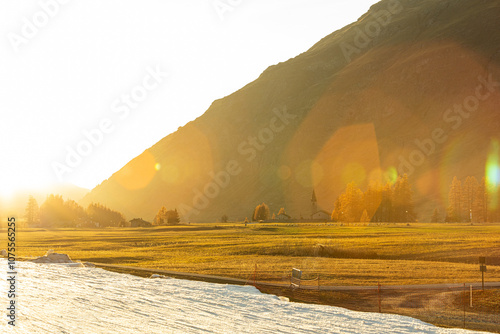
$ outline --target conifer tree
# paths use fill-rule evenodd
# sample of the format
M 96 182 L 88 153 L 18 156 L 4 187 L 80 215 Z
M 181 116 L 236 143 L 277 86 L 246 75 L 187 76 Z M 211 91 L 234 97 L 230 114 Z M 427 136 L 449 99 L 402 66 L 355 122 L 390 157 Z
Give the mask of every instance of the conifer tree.
M 331 219 L 335 221 L 342 221 L 343 218 L 341 212 L 341 204 L 340 195 L 336 200 L 334 205 L 334 209 L 331 215 Z
M 155 217 L 153 223 L 158 226 L 165 225 L 167 216 L 167 209 L 164 207 L 166 206 L 162 206 Z
M 393 221 L 393 190 L 391 184 L 388 182 L 381 190 L 381 202 L 375 214 L 374 221 L 381 222 L 389 222 Z
M 39 208 L 38 204 L 36 200 L 33 196 L 29 196 L 29 197 L 25 212 L 26 223 L 29 225 L 35 224 L 39 222 Z
M 341 219 L 339 220 L 349 222 L 359 221 L 362 213 L 363 207 L 363 194 L 353 181 L 347 185 L 345 192 L 339 198 L 340 202 L 340 206 L 339 211 Z
M 414 210 L 413 197 L 413 193 L 406 173 L 403 177 L 398 178 L 394 187 L 393 201 L 394 209 L 394 221 L 401 222 L 410 222 L 415 221 L 416 215 Z
M 362 214 L 360 220 L 360 222 L 367 223 L 365 222 L 370 222 L 370 218 L 366 209 L 365 209 Z
M 39 214 L 41 224 L 46 227 L 75 227 L 84 222 L 89 218 L 87 212 L 78 204 L 75 201 L 71 200 L 64 201 L 62 197 L 63 196 L 50 194 L 40 207 Z
M 92 203 L 87 207 L 86 213 L 90 220 L 95 223 L 98 223 L 100 227 L 109 227 L 113 226 L 116 227 L 121 225 L 125 220 L 124 216 L 119 212 L 112 210 L 101 204 L 97 203 Z
M 366 191 L 363 195 L 363 199 L 364 207 L 366 210 L 369 217 L 374 217 L 382 201 L 382 185 L 378 182 L 370 182 L 370 183 Z
M 437 223 L 440 222 L 440 216 L 439 211 L 436 207 L 431 218 L 431 222 L 433 223 Z
M 180 217 L 178 213 L 177 209 L 173 209 L 175 210 L 170 210 L 166 212 L 167 224 L 170 225 L 177 225 L 180 221 Z
M 449 195 L 449 206 L 447 211 L 447 215 L 446 222 L 462 222 L 462 213 L 463 211 L 461 206 L 462 202 L 462 188 L 461 181 L 455 176 L 452 181 L 450 188 Z
M 358 188 L 354 182 L 348 184 L 345 191 L 337 198 L 334 205 L 334 209 L 331 216 L 333 220 L 349 222 L 359 221 L 392 222 L 390 221 L 408 222 L 415 221 L 416 216 L 413 199 L 413 192 L 407 175 L 398 178 L 393 188 L 389 182 L 384 186 L 379 182 L 371 182 L 364 193 Z
M 475 198 L 472 209 L 472 222 L 484 222 L 488 221 L 488 197 L 486 185 L 486 180 L 484 176 L 478 186 Z
M 263 204 L 257 206 L 254 211 L 253 219 L 254 221 L 265 220 L 269 219 L 270 215 L 270 211 L 268 206 L 264 203 L 261 203 Z
M 476 178 L 468 176 L 463 184 L 462 188 L 461 199 L 462 199 L 461 206 L 462 211 L 461 215 L 465 221 L 472 222 L 472 211 L 475 203 L 473 202 L 477 199 L 478 183 Z

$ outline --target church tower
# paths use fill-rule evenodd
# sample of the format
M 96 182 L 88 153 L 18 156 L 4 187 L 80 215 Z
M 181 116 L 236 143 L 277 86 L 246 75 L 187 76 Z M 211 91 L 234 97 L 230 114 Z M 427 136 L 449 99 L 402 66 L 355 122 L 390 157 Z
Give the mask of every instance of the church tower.
M 315 214 L 317 211 L 317 200 L 314 189 L 313 189 L 311 201 L 311 216 Z

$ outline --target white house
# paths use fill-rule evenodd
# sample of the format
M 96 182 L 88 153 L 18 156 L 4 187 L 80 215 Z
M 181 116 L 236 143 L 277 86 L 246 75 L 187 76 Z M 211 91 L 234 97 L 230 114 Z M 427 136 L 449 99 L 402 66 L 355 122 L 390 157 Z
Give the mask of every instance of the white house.
M 316 195 L 314 189 L 312 194 L 311 201 L 311 219 L 316 220 L 331 220 L 331 217 L 330 213 L 324 210 L 318 210 L 317 204 L 317 200 Z
M 330 220 L 331 218 L 330 214 L 326 211 L 322 210 L 319 210 L 311 215 L 311 218 L 315 220 Z

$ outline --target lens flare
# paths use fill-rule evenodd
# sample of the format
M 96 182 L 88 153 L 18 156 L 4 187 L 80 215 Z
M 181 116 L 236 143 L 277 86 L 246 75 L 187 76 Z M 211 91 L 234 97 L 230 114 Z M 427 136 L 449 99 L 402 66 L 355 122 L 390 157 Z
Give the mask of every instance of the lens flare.
M 175 165 L 165 165 L 162 170 L 161 174 L 162 178 L 165 182 L 169 184 L 173 184 L 178 183 L 178 182 L 180 178 L 181 174 L 178 167 Z
M 146 188 L 153 179 L 157 171 L 155 167 L 157 163 L 152 153 L 146 150 L 144 153 L 134 159 L 119 171 L 115 174 L 117 182 L 122 186 L 127 189 L 132 190 L 136 190 Z
M 318 185 L 321 181 L 323 179 L 324 173 L 322 165 L 315 161 L 311 160 L 304 160 L 299 164 L 295 170 L 295 176 L 297 181 L 304 187 L 309 188 Z
M 342 172 L 342 179 L 345 184 L 349 184 L 350 182 L 354 182 L 359 185 L 363 183 L 366 179 L 366 171 L 362 164 L 356 163 L 348 163 Z
M 500 145 L 499 141 L 495 139 L 491 142 L 490 146 L 490 150 L 488 156 L 486 164 L 486 181 L 487 189 L 490 200 L 490 208 L 494 210 L 498 207 L 498 194 L 500 179 L 500 158 L 499 160 Z
M 391 183 L 389 184 L 393 185 L 396 183 L 398 176 L 398 172 L 396 168 L 392 166 L 387 169 L 384 174 L 385 181 Z
M 285 180 L 289 179 L 292 174 L 291 168 L 285 165 L 282 165 L 278 170 L 277 172 L 279 177 L 281 180 Z

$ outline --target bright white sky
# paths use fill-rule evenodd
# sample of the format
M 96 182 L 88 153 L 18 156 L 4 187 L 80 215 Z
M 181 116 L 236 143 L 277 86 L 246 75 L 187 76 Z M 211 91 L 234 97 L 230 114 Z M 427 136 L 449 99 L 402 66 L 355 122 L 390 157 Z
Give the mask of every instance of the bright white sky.
M 70 171 L 63 174 L 62 181 L 90 189 L 110 176 L 133 158 L 179 127 L 203 114 L 213 101 L 228 95 L 254 80 L 269 66 L 289 59 L 305 51 L 322 38 L 359 18 L 377 0 L 221 0 L 220 3 L 233 3 L 232 10 L 223 13 L 223 21 L 214 6 L 215 0 L 64 0 L 16 1 L 0 0 L 0 194 L 6 196 L 16 189 L 42 187 L 60 182 L 51 165 L 56 162 L 66 165 L 67 147 L 74 149 L 87 138 L 81 132 L 97 129 L 103 120 L 108 119 L 114 127 L 91 147 L 92 151 Z M 159 85 L 149 78 L 147 95 L 133 110 L 120 101 L 122 95 L 140 91 L 143 80 L 148 76 L 148 70 L 159 68 L 170 75 Z M 45 10 L 53 16 L 44 13 L 41 4 L 48 4 Z M 126 117 L 124 108 L 131 111 Z M 41 27 L 30 28 L 33 23 Z M 118 112 L 113 111 L 114 102 Z

